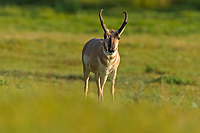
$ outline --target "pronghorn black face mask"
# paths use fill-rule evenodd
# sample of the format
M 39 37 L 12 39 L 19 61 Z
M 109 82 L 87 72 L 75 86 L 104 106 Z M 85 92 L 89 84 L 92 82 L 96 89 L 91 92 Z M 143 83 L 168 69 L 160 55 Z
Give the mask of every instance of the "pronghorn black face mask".
M 118 48 L 118 44 L 120 37 L 121 34 L 125 28 L 125 26 L 127 23 L 127 19 L 128 17 L 126 12 L 122 12 L 125 13 L 125 17 L 124 21 L 122 25 L 117 31 L 109 30 L 108 29 L 104 23 L 101 13 L 102 13 L 103 9 L 101 9 L 99 15 L 102 27 L 104 31 L 104 45 L 108 54 L 111 54 L 115 52 Z
M 107 33 L 108 34 L 104 34 L 104 43 L 107 53 L 110 54 L 114 53 L 118 48 L 118 43 L 120 38 L 120 34 L 119 34 L 116 32 L 112 30 L 111 30 L 109 34 Z

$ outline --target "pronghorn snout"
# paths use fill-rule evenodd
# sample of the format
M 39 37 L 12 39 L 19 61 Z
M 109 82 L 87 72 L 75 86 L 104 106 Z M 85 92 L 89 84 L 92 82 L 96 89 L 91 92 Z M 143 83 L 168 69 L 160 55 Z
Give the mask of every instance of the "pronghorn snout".
M 114 53 L 115 52 L 112 48 L 112 50 L 109 49 L 108 51 L 108 55 L 109 53 L 110 55 Z
M 115 52 L 115 48 L 116 46 L 115 42 L 115 38 L 111 37 L 109 38 L 108 47 L 108 53 L 111 54 Z

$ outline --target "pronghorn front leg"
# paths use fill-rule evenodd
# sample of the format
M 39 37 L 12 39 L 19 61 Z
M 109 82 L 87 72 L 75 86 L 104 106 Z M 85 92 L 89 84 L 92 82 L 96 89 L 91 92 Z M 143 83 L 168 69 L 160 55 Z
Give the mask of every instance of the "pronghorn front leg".
M 114 87 L 116 76 L 117 70 L 116 70 L 112 71 L 112 73 L 110 74 L 111 84 L 111 92 L 113 100 L 114 102 L 114 91 L 115 91 Z
M 98 99 L 100 102 L 102 93 L 100 82 L 100 77 L 98 73 L 95 73 L 95 80 L 97 85 L 98 91 Z
M 103 101 L 103 92 L 104 86 L 106 82 L 108 75 L 101 75 L 100 81 L 101 89 L 102 93 L 101 98 Z

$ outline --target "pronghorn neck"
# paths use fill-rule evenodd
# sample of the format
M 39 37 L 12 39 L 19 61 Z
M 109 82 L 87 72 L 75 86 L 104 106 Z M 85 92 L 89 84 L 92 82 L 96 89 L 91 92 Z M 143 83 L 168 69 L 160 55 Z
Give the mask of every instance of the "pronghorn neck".
M 99 52 L 98 57 L 98 62 L 106 67 L 106 69 L 110 69 L 111 66 L 115 64 L 118 58 L 118 53 L 117 49 L 114 53 L 110 54 L 107 52 L 105 47 L 102 43 L 102 45 Z

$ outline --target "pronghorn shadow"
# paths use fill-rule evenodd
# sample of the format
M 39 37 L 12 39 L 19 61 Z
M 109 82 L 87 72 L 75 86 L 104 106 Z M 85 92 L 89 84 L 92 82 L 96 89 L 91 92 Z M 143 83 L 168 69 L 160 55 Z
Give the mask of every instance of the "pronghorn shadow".
M 35 72 L 31 72 L 16 70 L 10 70 L 12 71 L 4 70 L 0 70 L 0 76 L 11 76 L 16 78 L 27 77 L 32 77 L 40 79 L 41 78 L 50 79 L 54 78 L 56 79 L 71 80 L 83 80 L 83 76 L 81 75 L 69 74 L 71 75 L 62 75 L 55 73 L 49 73 Z
M 38 80 L 50 79 L 63 80 L 68 80 L 73 81 L 78 80 L 82 80 L 84 81 L 83 75 L 81 72 L 78 76 L 77 74 L 63 75 L 57 73 L 33 72 L 28 71 L 12 70 L 0 70 L 0 78 L 1 76 L 6 77 L 23 78 Z M 132 77 L 132 78 L 124 76 L 122 76 L 120 77 L 118 78 L 117 76 L 116 80 L 117 82 L 122 83 L 125 85 L 126 83 L 133 82 L 133 80 L 136 84 L 137 82 L 145 84 L 151 84 L 159 81 L 156 80 L 148 79 L 141 77 Z M 90 73 L 90 77 L 89 81 L 91 82 L 95 82 L 95 78 L 93 73 Z M 107 81 L 110 82 L 110 78 L 108 77 Z
M 80 75 L 75 74 L 65 75 L 61 75 L 57 73 L 50 73 L 34 72 L 27 71 L 13 70 L 0 70 L 0 76 L 11 76 L 17 78 L 28 77 L 26 78 L 30 77 L 34 77 L 36 79 L 50 79 L 54 78 L 55 79 L 70 80 L 84 80 L 82 72 Z M 90 79 L 88 80 L 92 81 L 95 81 L 95 77 L 94 77 L 93 73 L 90 74 Z M 109 77 L 107 81 L 110 81 Z

